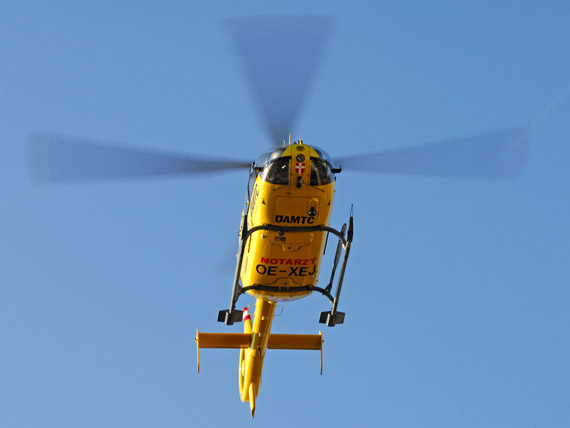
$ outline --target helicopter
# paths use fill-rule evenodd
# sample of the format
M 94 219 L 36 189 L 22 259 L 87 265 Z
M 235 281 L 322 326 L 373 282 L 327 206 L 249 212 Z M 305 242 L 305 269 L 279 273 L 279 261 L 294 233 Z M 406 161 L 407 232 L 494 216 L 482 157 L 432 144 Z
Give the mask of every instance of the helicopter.
M 357 171 L 457 177 L 502 179 L 515 177 L 522 170 L 529 142 L 529 130 L 524 127 L 500 130 L 478 135 L 359 155 L 332 158 L 323 149 L 299 139 L 292 141 L 291 133 L 305 95 L 312 81 L 332 25 L 330 17 L 304 16 L 267 16 L 232 20 L 228 24 L 233 41 L 246 71 L 272 146 L 251 162 L 229 159 L 217 159 L 168 153 L 57 135 L 37 134 L 30 137 L 28 147 L 29 170 L 34 181 L 42 183 L 120 179 L 152 176 L 205 174 L 237 169 L 249 171 L 245 206 L 242 212 L 235 269 L 229 307 L 218 312 L 217 320 L 227 325 L 243 322 L 243 333 L 196 333 L 198 372 L 200 368 L 200 348 L 239 348 L 239 389 L 241 401 L 249 403 L 251 416 L 254 417 L 265 355 L 268 349 L 320 350 L 322 372 L 323 334 L 272 334 L 271 329 L 277 303 L 301 299 L 318 292 L 328 299 L 331 309 L 319 313 L 319 322 L 331 327 L 345 322 L 345 313 L 338 310 L 340 297 L 354 234 L 353 208 L 347 222 L 337 229 L 330 226 L 337 176 L 343 171 Z M 319 287 L 321 263 L 330 237 L 338 240 L 327 284 Z M 237 309 L 237 302 L 244 293 L 256 298 L 253 321 L 247 308 Z

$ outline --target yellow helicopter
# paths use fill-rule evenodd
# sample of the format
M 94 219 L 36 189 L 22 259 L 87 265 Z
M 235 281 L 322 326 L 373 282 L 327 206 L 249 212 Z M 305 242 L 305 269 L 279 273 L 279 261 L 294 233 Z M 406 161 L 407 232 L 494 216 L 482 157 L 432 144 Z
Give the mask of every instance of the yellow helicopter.
M 230 308 L 219 312 L 218 320 L 229 325 L 242 319 L 243 312 L 235 309 L 237 298 L 245 292 L 256 298 L 256 308 L 253 324 L 248 314 L 244 319 L 244 333 L 197 333 L 198 361 L 200 348 L 241 348 L 239 368 L 240 394 L 242 400 L 250 403 L 252 418 L 255 411 L 255 401 L 259 390 L 264 357 L 267 349 L 312 349 L 321 351 L 321 374 L 322 370 L 322 335 L 295 335 L 271 334 L 271 326 L 277 302 L 300 299 L 314 292 L 319 292 L 328 297 L 332 304 L 332 310 L 322 313 L 320 321 L 330 326 L 343 323 L 345 313 L 336 311 L 353 235 L 353 218 L 351 213 L 347 229 L 345 224 L 340 232 L 328 226 L 334 197 L 335 172 L 341 172 L 335 168 L 323 150 L 298 142 L 276 148 L 261 155 L 251 168 L 252 184 L 248 189 L 248 204 L 242 215 L 237 263 Z M 329 284 L 325 288 L 317 287 L 320 265 L 327 238 L 331 233 L 339 239 Z M 335 298 L 331 294 L 333 279 L 339 262 L 342 248 L 344 249 Z
M 238 52 L 251 79 L 253 90 L 273 143 L 277 145 L 264 152 L 253 162 L 211 159 L 152 151 L 53 135 L 33 135 L 28 142 L 28 160 L 32 178 L 37 182 L 82 181 L 182 174 L 199 174 L 243 168 L 249 170 L 246 205 L 242 213 L 237 260 L 229 308 L 219 311 L 217 320 L 228 325 L 243 321 L 244 333 L 206 333 L 197 331 L 198 371 L 200 367 L 199 351 L 203 348 L 234 348 L 240 350 L 239 369 L 239 388 L 241 400 L 250 404 L 251 417 L 254 416 L 266 349 L 294 349 L 321 351 L 321 374 L 323 341 L 321 333 L 304 335 L 270 334 L 276 303 L 296 300 L 317 292 L 329 299 L 331 309 L 320 313 L 319 322 L 331 327 L 344 322 L 345 314 L 337 310 L 354 231 L 352 209 L 348 222 L 339 229 L 330 227 L 336 177 L 342 170 L 484 178 L 508 178 L 518 175 L 524 162 L 530 135 L 526 128 L 509 129 L 417 146 L 333 159 L 322 149 L 299 140 L 292 142 L 290 132 L 314 72 L 331 26 L 331 19 L 319 16 L 277 16 L 234 20 L 228 24 Z M 318 284 L 324 251 L 330 236 L 338 240 L 327 285 L 323 287 Z M 245 293 L 257 298 L 253 322 L 247 310 L 236 309 L 238 298 Z

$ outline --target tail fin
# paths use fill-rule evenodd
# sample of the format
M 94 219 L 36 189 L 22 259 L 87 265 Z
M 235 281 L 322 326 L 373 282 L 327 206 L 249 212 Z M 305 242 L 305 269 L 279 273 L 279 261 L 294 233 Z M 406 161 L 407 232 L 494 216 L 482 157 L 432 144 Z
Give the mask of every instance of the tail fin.
M 252 419 L 254 418 L 255 410 L 256 409 L 255 404 L 255 385 L 254 383 L 250 383 L 249 388 L 249 399 L 251 415 Z
M 243 311 L 243 319 L 244 333 L 249 334 L 252 332 L 252 324 L 251 317 L 249 314 L 248 308 L 244 306 Z

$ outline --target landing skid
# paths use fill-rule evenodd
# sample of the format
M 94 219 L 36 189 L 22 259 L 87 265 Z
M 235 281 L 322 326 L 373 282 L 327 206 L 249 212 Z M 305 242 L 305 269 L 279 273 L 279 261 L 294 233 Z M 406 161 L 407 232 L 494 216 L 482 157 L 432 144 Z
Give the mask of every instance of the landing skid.
M 222 322 L 227 325 L 231 325 L 242 320 L 243 312 L 235 309 L 238 300 L 241 295 L 251 290 L 270 291 L 280 293 L 289 293 L 293 291 L 311 291 L 318 292 L 328 298 L 332 306 L 330 311 L 321 312 L 319 322 L 331 327 L 344 322 L 345 314 L 337 310 L 345 272 L 353 236 L 353 213 L 351 209 L 348 225 L 348 230 L 345 222 L 340 231 L 327 226 L 313 226 L 305 227 L 266 225 L 257 226 L 247 229 L 247 212 L 243 216 L 238 251 L 238 258 L 234 278 L 230 308 L 218 312 L 218 322 Z M 325 288 L 313 286 L 297 287 L 281 287 L 257 285 L 242 287 L 240 283 L 240 274 L 247 241 L 252 234 L 259 231 L 275 231 L 282 235 L 286 233 L 313 232 L 321 231 L 330 233 L 338 237 L 338 242 L 329 283 Z M 331 293 L 337 268 L 341 259 L 342 252 L 342 260 L 334 297 Z

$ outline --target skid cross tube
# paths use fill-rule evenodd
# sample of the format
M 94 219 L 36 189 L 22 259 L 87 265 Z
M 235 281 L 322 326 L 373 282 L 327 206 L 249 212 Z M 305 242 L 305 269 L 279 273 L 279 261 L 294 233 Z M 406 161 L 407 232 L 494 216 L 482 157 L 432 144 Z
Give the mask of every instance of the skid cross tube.
M 250 229 L 246 232 L 246 239 L 255 232 L 262 230 L 275 231 L 281 234 L 287 233 L 320 231 L 324 231 L 332 233 L 338 237 L 344 247 L 346 246 L 346 239 L 344 238 L 344 234 L 340 232 L 335 229 L 324 225 L 304 227 L 294 226 L 280 226 L 265 224 L 266 225 L 255 226 Z
M 302 291 L 311 291 L 320 293 L 329 299 L 332 305 L 334 303 L 334 299 L 330 292 L 325 289 L 319 287 L 313 286 L 302 286 L 286 287 L 273 286 L 261 285 L 257 284 L 259 285 L 255 285 L 244 287 L 240 287 L 240 290 L 238 294 L 238 298 L 243 294 L 248 291 L 253 290 L 265 291 L 269 291 L 277 293 L 286 293 Z
M 288 293 L 292 291 L 313 291 L 318 292 L 328 298 L 332 305 L 331 311 L 321 313 L 319 322 L 332 326 L 343 322 L 345 314 L 337 311 L 338 304 L 353 235 L 353 218 L 351 210 L 347 235 L 345 239 L 346 225 L 345 223 L 340 232 L 332 227 L 321 225 L 304 227 L 298 226 L 279 226 L 267 224 L 257 226 L 247 229 L 247 212 L 243 217 L 237 257 L 238 257 L 234 278 L 230 309 L 219 311 L 218 321 L 230 325 L 241 321 L 243 312 L 234 308 L 240 296 L 250 290 L 271 291 L 279 293 Z M 272 231 L 277 232 L 281 235 L 288 233 L 311 232 L 328 232 L 334 234 L 339 240 L 337 247 L 329 284 L 324 288 L 313 286 L 280 287 L 263 285 L 259 284 L 245 287 L 240 286 L 240 274 L 247 241 L 253 233 L 260 231 Z M 331 294 L 333 281 L 340 257 L 341 247 L 344 251 L 335 297 Z

